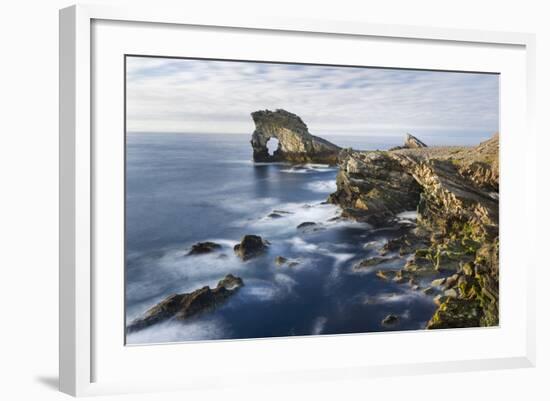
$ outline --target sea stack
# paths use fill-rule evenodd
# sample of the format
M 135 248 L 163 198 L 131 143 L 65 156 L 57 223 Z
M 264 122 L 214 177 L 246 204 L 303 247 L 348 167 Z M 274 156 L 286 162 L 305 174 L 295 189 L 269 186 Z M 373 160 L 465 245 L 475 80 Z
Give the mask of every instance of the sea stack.
M 309 133 L 307 126 L 299 116 L 282 109 L 278 109 L 274 111 L 266 110 L 255 111 L 251 115 L 255 125 L 255 130 L 252 135 L 251 141 L 254 162 L 275 162 L 286 161 L 294 163 L 321 163 L 335 165 L 338 161 L 338 156 L 340 149 L 337 145 Z M 279 142 L 276 150 L 270 155 L 266 143 L 272 138 L 276 138 Z

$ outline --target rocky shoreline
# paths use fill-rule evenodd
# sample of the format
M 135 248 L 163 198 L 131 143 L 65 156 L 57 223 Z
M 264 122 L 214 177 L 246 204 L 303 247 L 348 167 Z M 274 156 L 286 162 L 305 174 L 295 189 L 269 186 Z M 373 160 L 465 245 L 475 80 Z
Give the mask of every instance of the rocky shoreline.
M 258 162 L 323 163 L 337 165 L 336 191 L 328 197 L 327 202 L 341 207 L 341 218 L 367 223 L 372 229 L 394 227 L 400 235 L 385 242 L 377 251 L 378 255 L 363 259 L 350 267 L 354 274 L 373 273 L 377 279 L 403 285 L 433 298 L 437 309 L 427 324 L 426 329 L 491 326 L 499 325 L 499 163 L 499 134 L 475 147 L 429 147 L 417 138 L 407 133 L 404 145 L 385 151 L 362 151 L 343 149 L 321 138 L 311 135 L 301 118 L 284 110 L 252 112 L 256 127 L 251 140 L 254 160 Z M 228 274 L 213 288 L 206 286 L 189 293 L 169 295 L 126 326 L 128 334 L 169 319 L 186 320 L 215 309 L 236 293 L 245 284 L 240 277 Z M 232 250 L 242 263 L 265 254 L 272 244 L 258 235 L 244 235 Z M 206 254 L 219 253 L 218 258 L 227 257 L 219 243 L 207 241 L 192 245 L 185 257 L 196 258 Z M 276 266 L 296 267 L 299 262 L 280 255 L 272 261 Z M 304 221 L 295 228 L 302 233 L 318 230 L 316 222 Z M 398 324 L 399 316 L 390 314 L 381 321 L 381 326 L 392 327 Z M 267 141 L 274 137 L 279 140 L 279 146 L 272 156 L 267 151 Z M 268 217 L 272 219 L 281 218 L 289 212 L 274 209 Z M 416 222 L 403 218 L 403 214 L 416 210 Z M 381 268 L 386 263 L 392 263 L 393 269 Z
M 498 200 L 499 180 L 498 161 L 499 137 L 496 133 L 492 138 L 476 147 L 453 147 L 431 148 L 424 146 L 408 146 L 409 142 L 421 142 L 408 136 L 405 146 L 386 151 L 356 151 L 349 149 L 342 150 L 339 157 L 339 170 L 337 178 L 337 189 L 327 200 L 342 207 L 342 216 L 368 223 L 374 227 L 388 226 L 396 223 L 399 213 L 417 209 L 417 225 L 405 229 L 402 236 L 385 244 L 380 253 L 385 258 L 373 258 L 362 261 L 356 269 L 373 268 L 390 255 L 398 255 L 407 261 L 401 269 L 376 272 L 379 278 L 409 285 L 413 288 L 433 295 L 438 308 L 427 325 L 428 329 L 463 327 L 498 326 L 498 266 L 499 244 Z

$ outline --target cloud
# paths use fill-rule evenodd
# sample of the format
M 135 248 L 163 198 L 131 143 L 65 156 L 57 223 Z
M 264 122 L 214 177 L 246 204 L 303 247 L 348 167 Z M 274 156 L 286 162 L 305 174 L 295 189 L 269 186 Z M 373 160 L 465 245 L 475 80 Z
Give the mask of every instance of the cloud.
M 498 130 L 499 92 L 498 75 L 485 74 L 303 65 L 137 57 L 127 57 L 127 125 L 129 131 L 164 132 L 187 132 L 250 133 L 254 129 L 250 114 L 254 110 L 283 108 L 301 116 L 314 134 L 349 134 L 402 135 L 406 132 L 440 135 L 450 134 L 460 136 L 477 135 L 483 133 L 487 136 Z

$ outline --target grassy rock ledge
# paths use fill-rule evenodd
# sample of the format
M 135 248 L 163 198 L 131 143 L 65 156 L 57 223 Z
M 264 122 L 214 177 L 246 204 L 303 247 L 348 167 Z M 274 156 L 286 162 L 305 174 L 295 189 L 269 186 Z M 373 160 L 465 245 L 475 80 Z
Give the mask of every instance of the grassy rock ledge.
M 492 138 L 476 147 L 428 147 L 412 136 L 408 136 L 405 146 L 386 151 L 355 151 L 347 148 L 340 152 L 337 191 L 330 195 L 328 201 L 342 206 L 342 216 L 369 223 L 375 227 L 397 224 L 399 213 L 417 209 L 417 225 L 406 229 L 402 237 L 387 244 L 382 253 L 394 252 L 409 258 L 401 270 L 385 273 L 383 277 L 393 276 L 395 281 L 415 283 L 427 277 L 436 279 L 436 286 L 429 286 L 422 289 L 426 294 L 436 293 L 437 310 L 426 326 L 431 329 L 459 327 L 498 326 L 499 276 L 499 222 L 498 218 L 499 180 L 499 137 L 496 133 Z

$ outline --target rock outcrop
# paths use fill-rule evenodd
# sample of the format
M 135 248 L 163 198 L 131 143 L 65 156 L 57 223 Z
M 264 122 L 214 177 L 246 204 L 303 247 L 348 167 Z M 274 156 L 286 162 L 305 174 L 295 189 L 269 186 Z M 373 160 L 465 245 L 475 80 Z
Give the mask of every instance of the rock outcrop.
M 229 297 L 237 292 L 244 284 L 241 278 L 228 274 L 223 279 L 218 282 L 217 286 L 213 289 L 207 286 L 189 293 L 177 294 L 171 295 L 149 309 L 140 317 L 131 322 L 127 329 L 128 333 L 137 331 L 171 318 L 182 320 L 195 316 L 213 309 L 222 303 Z
M 427 147 L 427 145 L 414 136 L 408 133 L 407 133 L 405 137 L 405 141 L 403 146 L 399 146 L 389 149 L 390 151 L 402 149 L 414 149 L 423 148 Z
M 266 251 L 269 245 L 269 242 L 256 235 L 246 235 L 242 238 L 240 243 L 234 246 L 234 250 L 237 256 L 241 258 L 244 261 L 248 260 L 254 257 L 258 256 Z
M 496 133 L 492 138 L 476 147 L 420 147 L 385 151 L 371 151 L 363 152 L 344 150 L 340 153 L 339 170 L 337 178 L 337 191 L 329 196 L 328 202 L 340 205 L 343 210 L 341 215 L 378 226 L 393 224 L 397 219 L 398 213 L 417 209 L 417 226 L 401 237 L 388 244 L 380 251 L 383 255 L 395 252 L 401 255 L 412 255 L 403 269 L 395 273 L 394 281 L 414 280 L 419 276 L 456 273 L 452 279 L 447 279 L 443 294 L 438 294 L 438 309 L 428 324 L 428 328 L 491 326 L 498 324 L 498 295 L 499 205 L 498 201 L 499 181 L 498 159 L 499 137 Z
M 187 256 L 198 255 L 210 253 L 214 252 L 220 249 L 221 249 L 221 245 L 213 242 L 207 241 L 205 242 L 199 242 L 195 244 L 193 244 L 190 250 L 187 254 Z
M 273 162 L 286 161 L 296 163 L 315 163 L 336 164 L 340 147 L 309 133 L 307 126 L 300 117 L 284 110 L 280 109 L 274 111 L 266 110 L 256 111 L 251 114 L 256 127 L 251 139 L 254 162 Z M 268 153 L 267 142 L 272 138 L 277 138 L 279 147 L 271 154 Z

